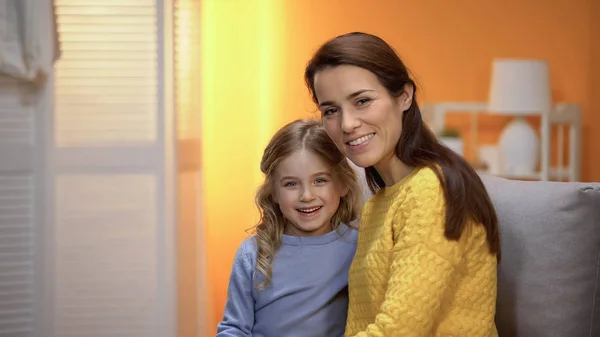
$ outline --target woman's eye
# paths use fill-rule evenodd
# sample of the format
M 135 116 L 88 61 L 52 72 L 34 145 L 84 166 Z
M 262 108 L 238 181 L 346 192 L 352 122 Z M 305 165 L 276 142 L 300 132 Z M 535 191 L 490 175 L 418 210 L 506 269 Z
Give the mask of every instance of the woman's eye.
M 359 105 L 363 105 L 371 101 L 371 99 L 367 98 L 362 98 L 358 100 L 357 99 L 357 104 Z
M 337 112 L 339 110 L 335 108 L 328 108 L 330 109 L 326 109 L 323 113 L 324 117 L 325 116 L 331 115 Z

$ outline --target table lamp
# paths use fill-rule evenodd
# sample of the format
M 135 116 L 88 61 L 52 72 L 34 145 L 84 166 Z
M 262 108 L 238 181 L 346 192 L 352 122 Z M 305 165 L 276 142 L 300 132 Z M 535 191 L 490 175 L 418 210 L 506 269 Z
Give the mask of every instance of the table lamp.
M 525 116 L 546 114 L 550 112 L 552 103 L 548 64 L 544 61 L 524 59 L 495 59 L 493 63 L 488 105 L 488 112 L 496 114 L 511 115 L 516 116 L 502 131 L 499 141 L 499 152 L 502 169 L 502 173 L 516 175 L 531 175 L 536 171 L 539 156 L 540 142 L 536 132 L 525 120 Z

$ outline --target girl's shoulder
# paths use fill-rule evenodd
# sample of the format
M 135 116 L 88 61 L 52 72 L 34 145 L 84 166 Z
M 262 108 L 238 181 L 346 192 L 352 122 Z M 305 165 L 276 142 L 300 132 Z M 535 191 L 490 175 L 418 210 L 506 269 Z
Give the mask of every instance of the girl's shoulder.
M 353 223 L 349 225 L 343 224 L 344 223 L 340 224 L 336 231 L 339 235 L 341 240 L 345 242 L 353 244 L 357 244 L 358 240 L 358 223 Z
M 235 259 L 238 260 L 243 260 L 251 262 L 252 266 L 255 263 L 257 255 L 257 247 L 256 238 L 254 234 L 244 240 L 239 246 L 236 252 Z

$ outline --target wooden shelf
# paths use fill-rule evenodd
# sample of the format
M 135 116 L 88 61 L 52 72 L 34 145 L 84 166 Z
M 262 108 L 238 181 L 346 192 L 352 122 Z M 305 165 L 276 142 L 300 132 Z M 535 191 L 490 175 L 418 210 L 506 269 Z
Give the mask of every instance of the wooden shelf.
M 539 115 L 541 119 L 540 130 L 540 171 L 524 175 L 502 174 L 494 174 L 511 179 L 579 181 L 580 177 L 581 157 L 581 136 L 582 130 L 580 105 L 572 103 L 557 103 L 549 113 Z M 469 142 L 470 148 L 475 149 L 471 153 L 478 158 L 478 130 L 478 115 L 487 114 L 487 103 L 483 102 L 432 102 L 423 104 L 422 109 L 423 119 L 437 135 L 444 129 L 446 115 L 450 113 L 470 113 L 470 121 L 471 136 Z M 552 127 L 557 125 L 556 154 L 557 167 L 550 167 Z M 565 138 L 568 139 L 568 160 L 569 166 L 565 166 L 564 153 L 565 149 Z M 568 129 L 568 138 L 565 137 L 565 129 Z M 502 114 L 506 116 L 511 116 L 511 114 Z

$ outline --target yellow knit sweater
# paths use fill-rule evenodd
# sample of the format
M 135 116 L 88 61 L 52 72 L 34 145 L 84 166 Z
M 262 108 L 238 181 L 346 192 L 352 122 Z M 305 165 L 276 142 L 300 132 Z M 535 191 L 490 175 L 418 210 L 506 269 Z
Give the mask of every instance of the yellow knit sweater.
M 495 256 L 490 254 L 484 228 L 479 225 L 468 226 L 459 241 L 450 241 L 444 237 L 445 203 L 439 180 L 430 168 L 416 170 L 397 184 L 381 190 L 369 200 L 365 206 L 360 226 L 357 251 L 349 273 L 349 306 L 346 336 L 360 337 L 419 336 L 427 337 L 432 336 L 484 337 L 498 336 L 494 321 L 497 285 L 497 261 Z

